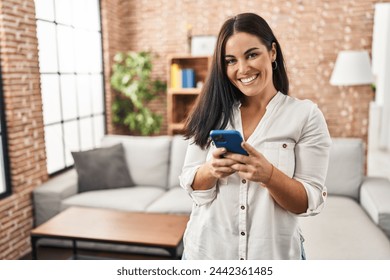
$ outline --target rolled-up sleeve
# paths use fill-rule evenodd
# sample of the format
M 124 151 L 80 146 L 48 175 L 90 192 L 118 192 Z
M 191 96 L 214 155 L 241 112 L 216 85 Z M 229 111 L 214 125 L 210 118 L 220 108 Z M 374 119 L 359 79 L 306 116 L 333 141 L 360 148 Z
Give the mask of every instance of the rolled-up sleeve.
M 179 177 L 181 187 L 185 189 L 188 193 L 194 202 L 197 206 L 201 206 L 207 204 L 211 202 L 215 199 L 216 195 L 216 185 L 207 190 L 193 190 L 192 185 L 196 174 L 201 165 L 205 163 L 207 159 L 209 149 L 202 149 L 197 145 L 189 141 L 189 142 L 181 175 Z
M 327 195 L 327 190 L 325 185 L 325 181 L 327 173 L 329 160 L 329 154 L 331 143 L 331 139 L 324 116 L 314 103 L 307 121 L 303 128 L 301 136 L 295 147 L 295 157 L 296 161 L 294 177 L 297 180 L 302 183 L 306 191 L 308 199 L 308 210 L 304 213 L 300 214 L 300 216 L 307 216 L 319 214 L 324 206 Z

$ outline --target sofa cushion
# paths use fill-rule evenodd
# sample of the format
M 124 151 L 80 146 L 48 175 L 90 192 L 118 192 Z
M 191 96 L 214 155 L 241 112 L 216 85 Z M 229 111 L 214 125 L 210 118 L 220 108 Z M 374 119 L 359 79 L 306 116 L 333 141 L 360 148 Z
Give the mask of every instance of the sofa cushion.
M 168 136 L 157 136 L 153 137 L 133 136 L 105 135 L 102 141 L 102 146 L 110 146 L 115 144 L 122 143 L 124 147 L 126 160 L 130 174 L 135 185 L 140 186 L 155 186 L 165 188 L 167 188 L 168 180 L 168 170 L 171 138 Z
M 76 152 L 72 152 L 76 170 L 78 175 L 78 192 L 84 192 L 94 190 L 117 188 L 129 187 L 133 185 L 127 166 L 126 160 L 124 154 L 124 149 L 121 143 L 110 147 L 99 148 L 86 151 Z
M 325 184 L 328 190 L 328 194 L 348 196 L 358 200 L 359 198 L 359 188 L 362 182 L 364 174 L 364 147 L 361 139 L 351 138 L 338 138 L 336 139 L 332 138 L 332 146 L 330 152 L 329 166 Z
M 40 225 L 60 212 L 61 208 L 61 202 L 63 199 L 71 196 L 77 194 L 78 190 L 77 181 L 77 174 L 75 169 L 71 169 L 55 176 L 33 190 L 33 197 L 35 220 L 35 226 Z
M 334 259 L 338 260 L 345 259 L 390 259 L 390 243 L 386 236 L 372 221 L 357 202 L 350 198 L 338 196 L 329 196 L 324 209 L 319 215 L 311 217 L 303 217 L 299 219 L 303 235 L 305 239 L 304 246 L 307 259 L 323 259 L 321 260 Z
M 390 239 L 390 205 L 389 201 L 390 195 L 390 181 L 386 178 L 379 178 L 367 177 L 363 182 L 362 186 L 360 190 L 360 202 L 368 214 L 371 218 L 387 235 Z
M 72 206 L 91 207 L 113 209 L 127 211 L 145 211 L 148 205 L 162 195 L 165 192 L 161 188 L 149 186 L 137 186 L 130 188 L 126 188 L 105 190 L 93 191 L 77 194 L 62 201 L 61 206 L 61 211 Z
M 188 140 L 185 140 L 183 136 L 181 135 L 176 135 L 172 137 L 172 141 L 170 153 L 170 162 L 168 187 L 171 188 L 176 187 L 180 185 L 179 178 L 179 176 L 181 173 L 185 158 L 187 148 L 188 144 Z
M 149 212 L 167 213 L 180 214 L 190 214 L 192 209 L 192 200 L 188 194 L 183 188 L 179 187 L 174 187 L 168 191 L 147 207 L 146 211 Z

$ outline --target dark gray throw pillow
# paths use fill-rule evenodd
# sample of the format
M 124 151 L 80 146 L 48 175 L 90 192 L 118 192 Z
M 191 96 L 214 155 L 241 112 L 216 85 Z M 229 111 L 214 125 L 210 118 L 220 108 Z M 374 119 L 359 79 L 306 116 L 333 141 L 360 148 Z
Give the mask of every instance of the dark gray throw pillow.
M 130 176 L 126 160 L 124 154 L 124 149 L 122 144 L 119 144 L 109 147 L 98 148 L 86 151 L 76 152 L 72 152 L 76 170 L 78 175 L 78 191 L 83 192 L 97 190 L 116 188 L 129 187 L 134 185 Z

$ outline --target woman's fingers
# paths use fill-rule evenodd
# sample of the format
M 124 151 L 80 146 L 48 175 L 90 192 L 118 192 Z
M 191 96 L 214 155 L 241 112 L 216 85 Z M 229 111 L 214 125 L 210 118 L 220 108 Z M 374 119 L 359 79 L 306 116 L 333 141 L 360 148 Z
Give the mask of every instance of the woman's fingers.
M 237 163 L 237 162 L 231 159 L 223 158 L 219 159 L 216 159 L 212 161 L 212 166 L 216 168 L 221 167 L 230 167 L 232 165 Z
M 217 159 L 219 158 L 223 158 L 221 157 L 227 152 L 225 148 L 219 148 L 215 149 L 212 153 L 212 156 Z
M 259 152 L 256 149 L 246 142 L 242 142 L 241 147 L 242 145 L 242 148 L 248 152 L 249 156 L 259 156 Z

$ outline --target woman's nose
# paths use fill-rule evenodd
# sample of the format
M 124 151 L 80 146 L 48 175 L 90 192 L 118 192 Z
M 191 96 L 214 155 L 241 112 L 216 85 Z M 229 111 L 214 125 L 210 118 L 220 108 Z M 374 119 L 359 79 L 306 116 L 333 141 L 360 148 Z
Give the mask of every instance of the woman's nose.
M 239 74 L 246 74 L 249 68 L 249 66 L 247 62 L 248 61 L 242 60 L 241 59 L 238 63 L 238 68 L 239 66 L 238 70 Z

